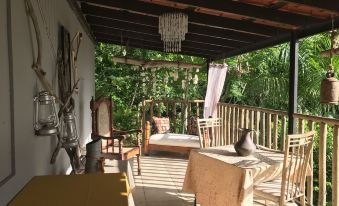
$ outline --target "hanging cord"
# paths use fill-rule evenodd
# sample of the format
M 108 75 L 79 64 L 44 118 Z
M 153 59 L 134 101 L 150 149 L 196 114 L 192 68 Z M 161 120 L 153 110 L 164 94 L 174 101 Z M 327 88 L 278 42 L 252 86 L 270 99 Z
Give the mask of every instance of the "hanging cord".
M 330 63 L 329 68 L 326 75 L 327 78 L 334 77 L 333 60 L 333 56 L 335 36 L 337 35 L 335 35 L 334 26 L 334 19 L 333 14 L 331 18 L 332 22 L 332 25 L 331 40 L 330 58 Z

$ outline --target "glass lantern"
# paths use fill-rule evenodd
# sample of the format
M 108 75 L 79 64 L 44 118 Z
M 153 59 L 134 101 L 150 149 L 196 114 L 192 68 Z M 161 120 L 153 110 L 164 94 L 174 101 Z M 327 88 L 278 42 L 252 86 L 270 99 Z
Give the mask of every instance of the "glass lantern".
M 61 135 L 63 146 L 63 147 L 67 148 L 72 147 L 76 147 L 78 144 L 78 135 L 76 125 L 75 117 L 73 113 L 71 112 L 67 113 L 64 113 L 61 123 Z
M 59 122 L 58 115 L 56 111 L 55 99 L 53 96 L 49 95 L 47 91 L 41 91 L 34 99 L 34 127 L 36 135 L 43 136 L 48 136 L 53 135 L 58 133 L 58 128 Z

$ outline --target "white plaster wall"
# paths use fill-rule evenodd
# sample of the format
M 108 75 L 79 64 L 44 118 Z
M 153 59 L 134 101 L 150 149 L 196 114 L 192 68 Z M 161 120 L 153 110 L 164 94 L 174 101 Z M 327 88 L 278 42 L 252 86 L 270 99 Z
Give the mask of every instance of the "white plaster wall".
M 33 105 L 32 100 L 41 87 L 31 67 L 36 52 L 33 52 L 36 47 L 35 39 L 29 33 L 33 31 L 25 11 L 25 4 L 24 0 L 11 0 L 12 24 L 13 64 L 13 72 L 14 80 L 13 84 L 14 94 L 14 110 L 15 148 L 16 174 L 10 180 L 0 187 L 0 205 L 5 205 L 32 177 L 37 175 L 58 174 L 65 174 L 69 166 L 69 160 L 65 152 L 61 151 L 54 166 L 49 164 L 52 153 L 56 145 L 56 139 L 53 137 L 40 137 L 34 135 L 33 126 Z M 57 28 L 58 24 L 63 25 L 70 33 L 71 37 L 78 31 L 83 32 L 83 40 L 81 44 L 78 59 L 79 74 L 81 79 L 80 86 L 80 92 L 75 97 L 76 106 L 75 110 L 78 117 L 78 127 L 81 145 L 84 145 L 90 139 L 91 125 L 91 119 L 89 105 L 90 99 L 94 94 L 94 58 L 95 46 L 83 30 L 75 15 L 66 0 L 59 0 L 54 2 L 53 10 L 57 24 L 49 26 Z M 55 76 L 55 59 L 51 51 L 51 47 L 45 31 L 41 29 L 43 40 L 43 67 L 47 74 L 47 79 L 57 88 Z M 3 19 L 4 3 L 7 0 L 1 0 L 0 9 L 0 19 Z M 0 82 L 4 82 L 8 81 L 8 75 L 0 74 Z M 0 41 L 0 48 L 2 53 L 6 47 L 2 45 L 6 41 Z M 0 65 L 3 68 L 7 68 L 7 62 L 1 60 Z M 8 107 L 8 101 L 1 101 L 1 107 Z M 4 161 L 4 163 L 0 162 L 0 167 L 10 167 L 8 163 Z M 3 136 L 0 141 L 0 145 L 10 138 Z M 37 0 L 31 0 L 37 12 L 36 4 Z M 39 18 L 39 26 L 42 27 L 42 22 Z M 0 37 L 6 32 L 0 31 Z M 7 168 L 5 168 L 1 171 L 7 171 Z M 58 42 L 54 42 L 56 46 Z M 57 32 L 57 29 L 52 30 Z

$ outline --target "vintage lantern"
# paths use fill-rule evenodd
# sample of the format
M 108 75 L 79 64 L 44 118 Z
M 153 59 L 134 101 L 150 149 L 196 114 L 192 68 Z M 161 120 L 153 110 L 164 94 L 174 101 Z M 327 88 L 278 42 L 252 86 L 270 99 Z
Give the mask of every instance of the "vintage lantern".
M 326 78 L 322 80 L 321 84 L 320 93 L 320 102 L 326 104 L 332 104 L 337 105 L 339 100 L 339 82 L 334 76 L 334 74 L 332 66 L 330 66 L 330 70 L 326 73 Z
M 34 127 L 36 135 L 42 136 L 46 136 L 53 135 L 58 133 L 58 129 L 59 121 L 58 116 L 56 110 L 55 99 L 53 96 L 49 95 L 47 91 L 43 91 L 38 93 L 40 94 L 34 98 Z
M 78 144 L 78 135 L 76 125 L 75 117 L 73 113 L 71 112 L 67 113 L 64 113 L 61 123 L 61 135 L 63 146 L 63 147 L 67 148 L 72 147 L 76 147 Z

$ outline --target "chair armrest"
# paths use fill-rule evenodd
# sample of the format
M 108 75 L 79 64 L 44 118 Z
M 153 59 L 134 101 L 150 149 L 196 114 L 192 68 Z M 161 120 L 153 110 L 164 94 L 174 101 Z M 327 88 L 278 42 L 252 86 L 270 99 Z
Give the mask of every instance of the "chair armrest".
M 110 137 L 103 136 L 94 134 L 92 134 L 92 139 L 95 139 L 100 138 L 106 140 L 116 139 L 120 141 L 124 140 L 125 138 L 126 140 L 126 136 L 121 134 L 114 135 Z
M 140 133 L 143 131 L 140 129 L 133 129 L 131 130 L 124 131 L 118 130 L 113 130 L 113 134 L 118 135 L 125 135 L 135 133 Z
M 284 152 L 283 151 L 271 149 L 260 145 L 256 145 L 256 149 L 260 149 L 260 150 L 273 152 L 278 153 L 284 154 Z

